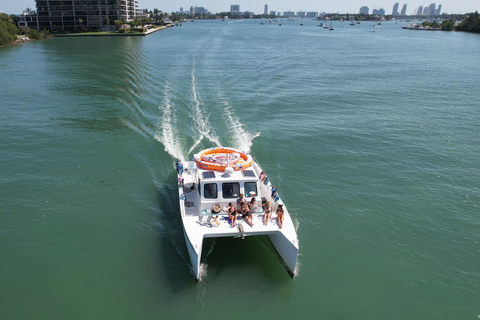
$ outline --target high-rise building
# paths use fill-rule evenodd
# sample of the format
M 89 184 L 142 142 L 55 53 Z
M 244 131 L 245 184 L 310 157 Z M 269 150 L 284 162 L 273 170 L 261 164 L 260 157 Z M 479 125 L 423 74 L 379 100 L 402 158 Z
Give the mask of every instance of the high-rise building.
M 264 7 L 264 15 L 268 15 L 268 4 L 265 4 Z
M 208 10 L 207 9 L 203 7 L 191 6 L 190 9 L 190 14 L 193 15 L 199 14 L 200 15 L 208 14 Z
M 385 16 L 385 10 L 382 8 L 381 7 L 378 11 L 378 14 L 381 16 Z
M 417 15 L 422 15 L 423 13 L 423 6 L 419 6 L 417 10 L 417 14 L 416 12 Z
M 379 10 L 377 9 L 372 9 L 372 15 L 378 15 L 379 14 Z
M 368 15 L 369 13 L 369 8 L 366 6 L 362 6 L 359 11 L 360 14 L 364 14 Z
M 299 11 L 296 13 L 297 17 L 301 18 L 305 18 L 306 13 L 304 12 L 306 11 Z
M 283 16 L 286 18 L 294 17 L 295 16 L 295 12 L 289 11 L 284 11 Z
M 441 13 L 442 6 L 440 3 L 436 11 L 436 15 L 440 15 Z
M 404 4 L 401 11 L 401 16 L 406 16 L 407 4 Z
M 431 3 L 428 7 L 425 7 L 424 11 L 423 9 L 423 14 L 427 16 L 431 16 L 435 15 L 435 7 L 436 7 L 435 3 Z
M 270 15 L 272 16 L 276 16 L 277 14 L 277 12 L 275 11 L 270 11 Z
M 74 32 L 84 30 L 115 30 L 116 28 L 114 21 L 123 19 L 128 22 L 145 16 L 142 9 L 138 9 L 137 0 L 113 0 L 105 1 L 83 0 L 36 0 L 37 13 L 38 17 L 38 29 L 41 30 L 45 29 L 54 32 Z
M 311 18 L 313 19 L 318 17 L 318 12 L 307 12 L 306 14 L 306 18 Z
M 392 14 L 392 16 L 398 16 L 399 14 L 398 10 L 399 6 L 399 3 L 395 3 L 393 7 Z
M 236 4 L 232 4 L 230 7 L 230 12 L 233 14 L 239 14 L 240 12 L 240 5 Z

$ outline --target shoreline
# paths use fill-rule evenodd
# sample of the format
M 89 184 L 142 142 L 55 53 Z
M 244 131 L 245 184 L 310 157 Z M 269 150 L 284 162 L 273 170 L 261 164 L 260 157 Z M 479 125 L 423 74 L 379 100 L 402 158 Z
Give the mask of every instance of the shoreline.
M 66 37 L 92 37 L 113 36 L 146 36 L 161 30 L 163 30 L 169 27 L 170 26 L 159 26 L 161 27 L 151 29 L 145 32 L 141 33 L 96 33 L 92 32 L 86 33 L 82 33 L 62 34 L 58 34 L 52 36 L 54 37 L 59 37 L 57 38 Z

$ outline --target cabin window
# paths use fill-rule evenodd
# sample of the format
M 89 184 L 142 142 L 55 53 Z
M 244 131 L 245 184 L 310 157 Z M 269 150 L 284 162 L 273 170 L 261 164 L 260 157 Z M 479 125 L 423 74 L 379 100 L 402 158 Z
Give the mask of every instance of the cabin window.
M 244 184 L 245 192 L 245 196 L 248 197 L 253 197 L 257 196 L 257 187 L 256 182 L 247 182 Z
M 205 184 L 204 185 L 204 198 L 215 199 L 217 198 L 217 184 L 215 183 L 207 183 Z
M 240 194 L 240 184 L 238 183 L 223 183 L 222 186 L 223 198 L 238 198 Z

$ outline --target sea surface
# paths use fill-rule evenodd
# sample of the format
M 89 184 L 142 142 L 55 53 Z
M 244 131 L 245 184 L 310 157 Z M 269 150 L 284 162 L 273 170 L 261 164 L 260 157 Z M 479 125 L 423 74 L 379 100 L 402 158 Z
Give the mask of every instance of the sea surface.
M 348 22 L 333 22 L 333 32 L 319 27 L 317 22 L 308 20 L 260 25 L 261 20 L 237 21 L 194 21 L 144 37 L 56 38 L 0 48 L 0 319 L 16 319 L 382 319 L 478 319 L 480 315 L 480 35 L 464 33 L 403 30 L 400 23 L 388 22 L 374 28 L 370 21 L 351 27 Z M 265 170 L 292 214 L 300 244 L 298 275 L 291 280 L 266 237 L 206 240 L 202 260 L 202 280 L 194 282 L 180 221 L 174 164 L 177 159 L 188 159 L 202 149 L 219 145 L 230 146 L 251 152 Z

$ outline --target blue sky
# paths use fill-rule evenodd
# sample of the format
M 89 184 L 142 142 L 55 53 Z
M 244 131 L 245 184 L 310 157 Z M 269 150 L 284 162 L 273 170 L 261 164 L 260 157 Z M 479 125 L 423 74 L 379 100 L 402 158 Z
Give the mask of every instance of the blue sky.
M 234 0 L 230 2 L 217 0 L 171 0 L 167 2 L 158 0 L 137 0 L 139 7 L 144 8 L 152 9 L 156 7 L 165 12 L 178 11 L 181 6 L 186 10 L 192 6 L 202 6 L 213 12 L 229 11 L 231 4 L 239 4 L 242 11 L 252 11 L 256 13 L 263 13 L 265 3 L 269 5 L 269 11 L 309 11 L 351 13 L 358 13 L 359 8 L 364 5 L 368 6 L 370 9 L 383 7 L 387 14 L 391 14 L 394 3 L 399 0 L 343 0 L 331 1 L 293 0 L 266 0 L 263 2 L 252 0 Z M 451 13 L 464 13 L 473 12 L 480 9 L 480 1 L 476 0 L 444 0 L 435 3 L 442 4 L 442 12 Z M 35 0 L 0 0 L 0 10 L 6 13 L 20 13 L 27 7 L 35 8 Z M 407 13 L 412 14 L 415 9 L 420 5 L 425 6 L 430 4 L 433 0 L 415 0 L 413 1 L 403 2 L 399 1 L 401 9 L 404 3 L 407 3 Z

